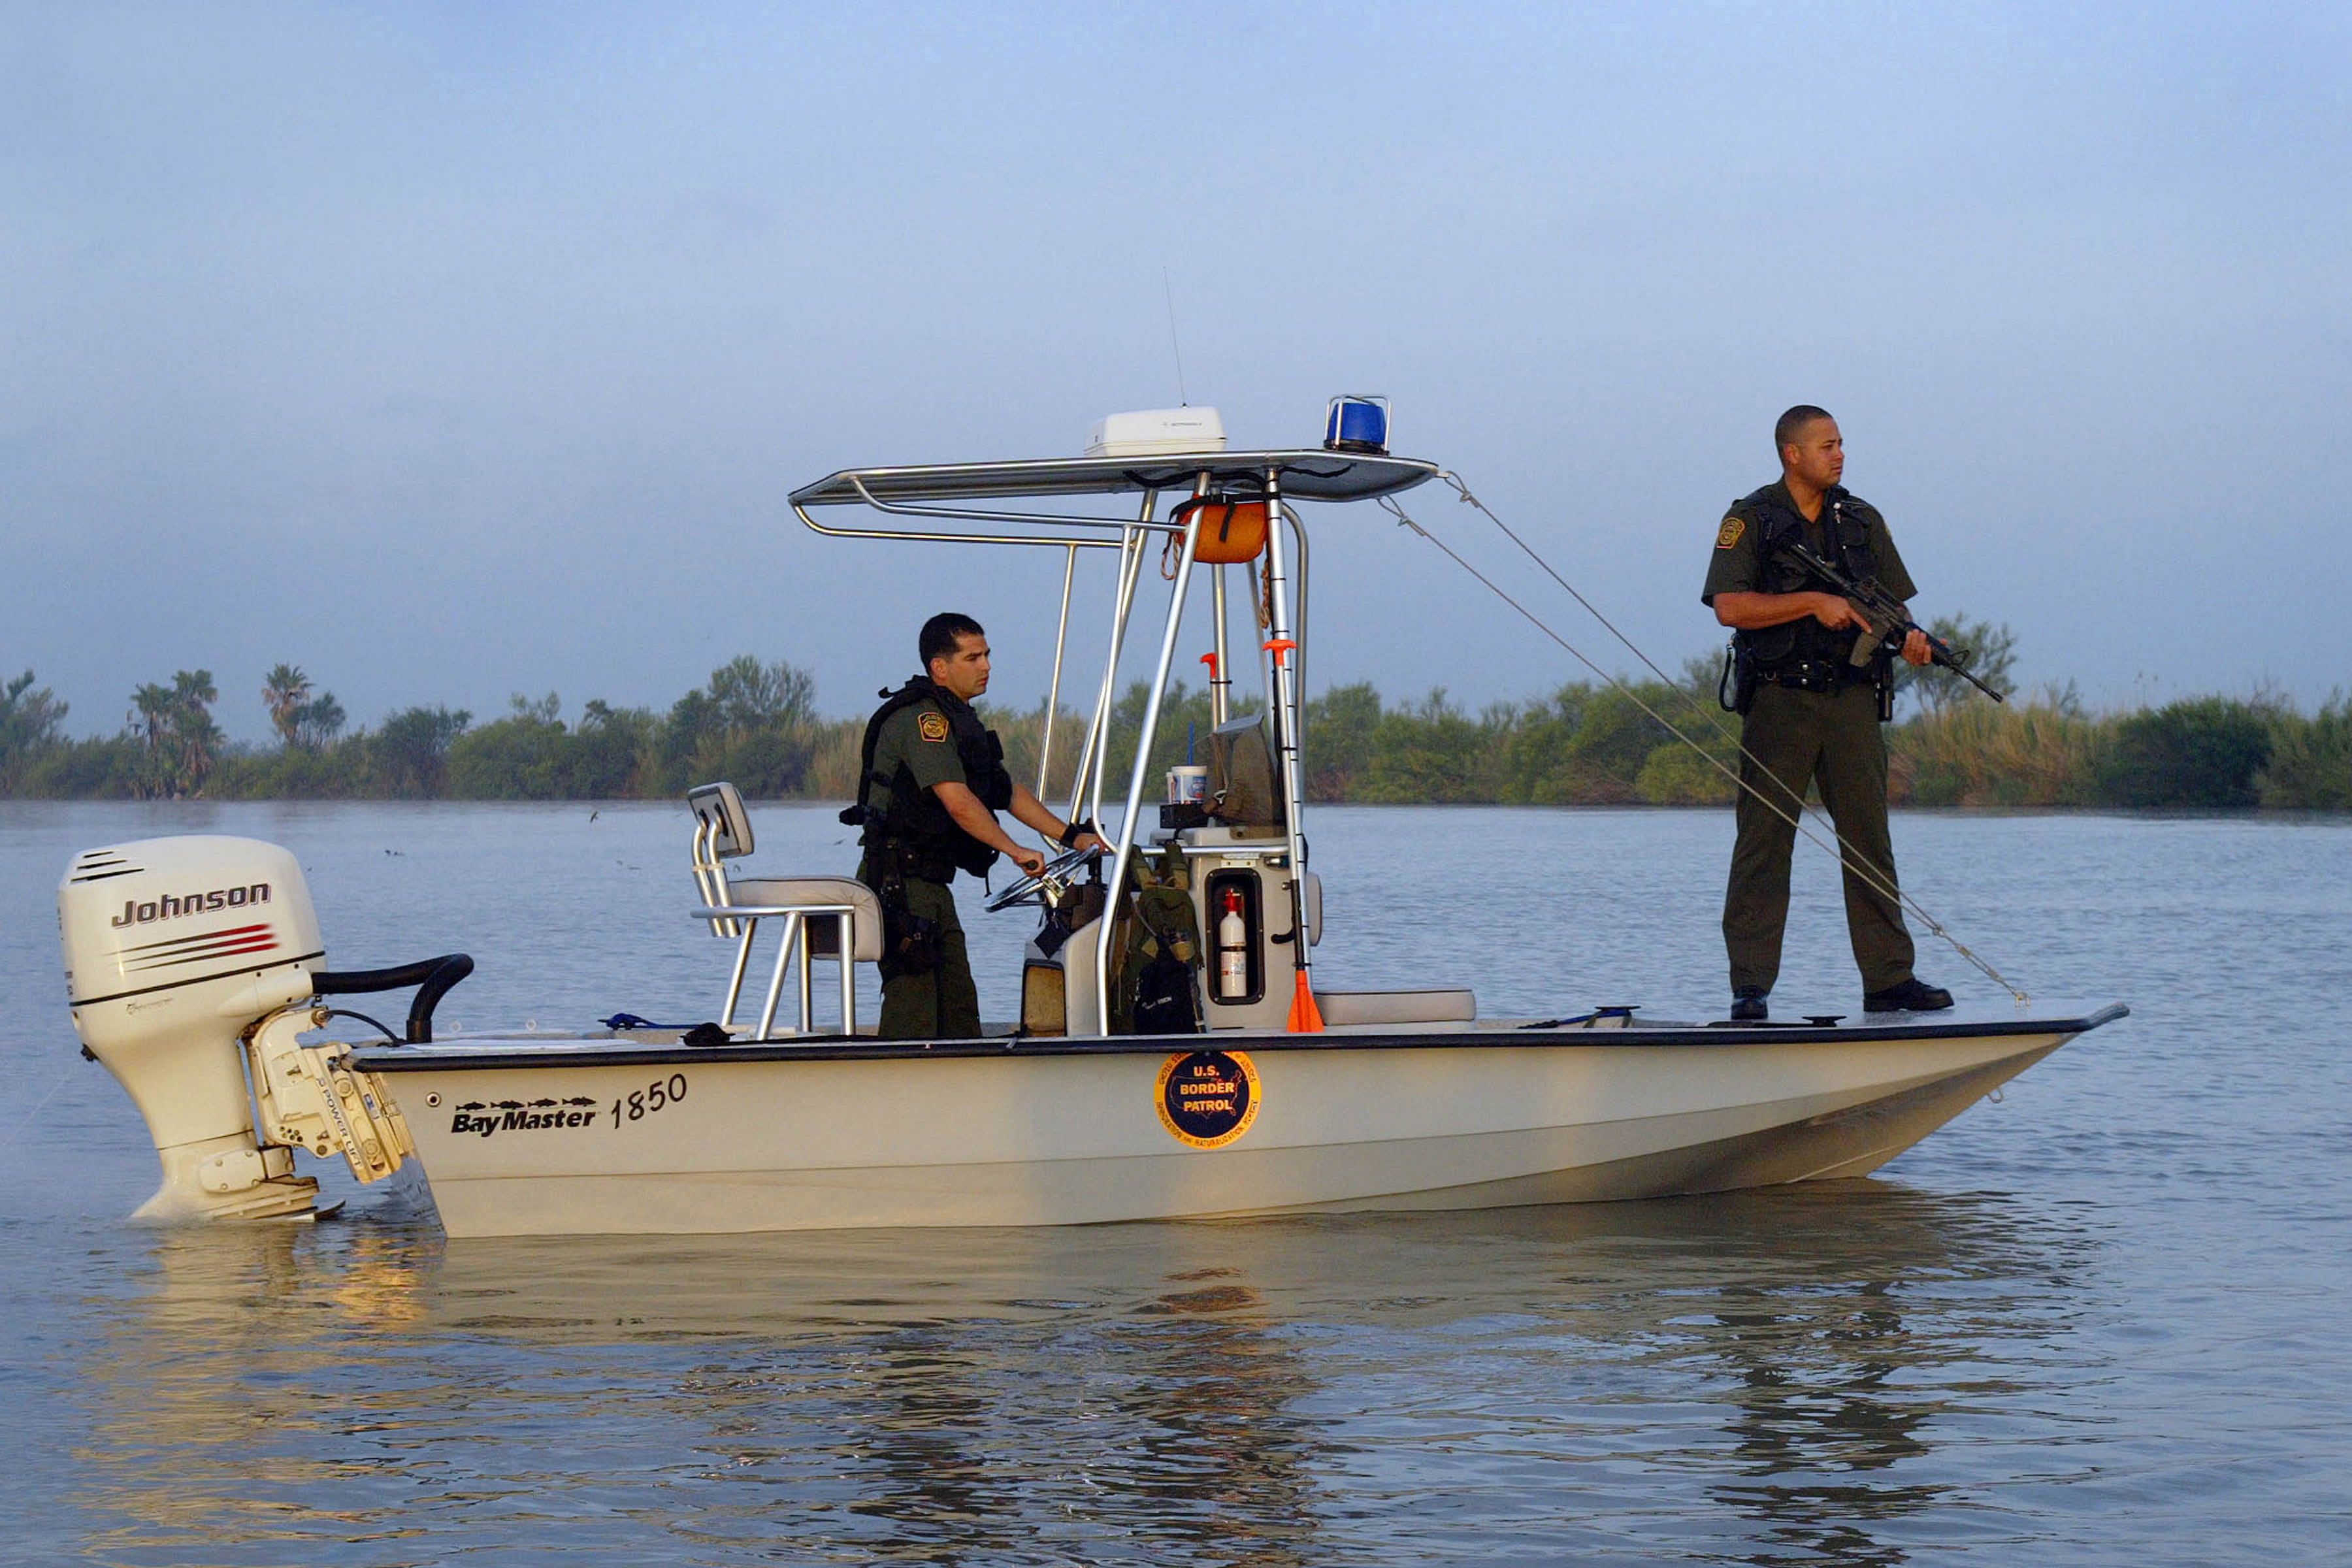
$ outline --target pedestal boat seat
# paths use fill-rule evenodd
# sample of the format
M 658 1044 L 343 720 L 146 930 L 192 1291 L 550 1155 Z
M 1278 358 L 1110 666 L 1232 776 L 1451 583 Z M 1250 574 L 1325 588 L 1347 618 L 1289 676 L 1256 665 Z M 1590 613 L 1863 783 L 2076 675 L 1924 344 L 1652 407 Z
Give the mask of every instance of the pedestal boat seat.
M 740 794 L 731 783 L 720 782 L 695 787 L 686 797 L 696 820 L 692 857 L 695 879 L 705 902 L 693 914 L 709 921 L 714 935 L 736 939 L 738 947 L 719 1025 L 731 1032 L 759 927 L 763 920 L 782 922 L 776 952 L 755 1037 L 772 1038 L 786 974 L 796 970 L 800 1036 L 814 1035 L 813 960 L 831 957 L 837 969 L 839 1032 L 845 1037 L 856 1034 L 855 964 L 879 962 L 883 944 L 883 921 L 878 900 L 871 889 L 855 879 L 831 875 L 743 878 L 730 876 L 722 862 L 751 854 L 755 839 Z

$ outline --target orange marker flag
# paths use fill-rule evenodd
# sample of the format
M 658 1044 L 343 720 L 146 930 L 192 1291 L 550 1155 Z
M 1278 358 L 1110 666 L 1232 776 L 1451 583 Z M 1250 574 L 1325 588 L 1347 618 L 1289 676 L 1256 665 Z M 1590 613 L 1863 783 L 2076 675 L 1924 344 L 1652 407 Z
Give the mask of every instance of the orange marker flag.
M 1295 1033 L 1319 1033 L 1325 1031 L 1325 1025 L 1311 988 L 1308 973 L 1302 969 L 1297 973 L 1297 986 L 1286 1026 L 1287 1031 Z

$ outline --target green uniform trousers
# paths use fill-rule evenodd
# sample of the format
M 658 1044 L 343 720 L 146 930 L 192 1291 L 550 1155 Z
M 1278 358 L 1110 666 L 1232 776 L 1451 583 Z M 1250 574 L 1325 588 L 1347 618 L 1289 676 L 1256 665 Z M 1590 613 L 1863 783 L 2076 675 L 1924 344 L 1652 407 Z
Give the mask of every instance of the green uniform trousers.
M 941 960 L 937 969 L 918 973 L 885 974 L 878 1037 L 890 1040 L 978 1038 L 982 1028 L 976 988 L 970 967 L 965 937 L 951 892 L 946 885 L 908 877 L 904 881 L 908 912 L 940 922 Z
M 1825 694 L 1770 684 L 1759 685 L 1743 724 L 1741 769 L 1743 787 L 1737 802 L 1737 836 L 1722 921 L 1733 989 L 1771 990 L 1780 971 L 1796 826 L 1780 813 L 1794 816 L 1810 784 L 1818 783 L 1822 801 L 1835 825 L 1843 865 L 1843 898 L 1852 946 L 1866 993 L 1911 979 L 1916 953 L 1896 899 L 1855 875 L 1856 863 L 1874 868 L 1883 886 L 1892 889 L 1895 877 L 1886 805 L 1887 764 L 1874 688 L 1864 682 Z

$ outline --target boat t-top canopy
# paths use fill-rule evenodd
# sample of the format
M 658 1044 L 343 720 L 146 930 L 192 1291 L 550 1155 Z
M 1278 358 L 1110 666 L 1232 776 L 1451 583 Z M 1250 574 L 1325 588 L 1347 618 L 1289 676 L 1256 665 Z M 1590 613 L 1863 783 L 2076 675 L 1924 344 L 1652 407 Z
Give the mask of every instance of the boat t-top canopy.
M 1439 465 L 1424 460 L 1318 450 L 1297 449 L 1009 461 L 845 469 L 792 492 L 795 507 L 850 504 L 931 505 L 953 501 L 1190 490 L 1205 479 L 1210 489 L 1263 489 L 1272 470 L 1284 499 L 1344 501 L 1369 500 L 1406 490 L 1439 474 Z

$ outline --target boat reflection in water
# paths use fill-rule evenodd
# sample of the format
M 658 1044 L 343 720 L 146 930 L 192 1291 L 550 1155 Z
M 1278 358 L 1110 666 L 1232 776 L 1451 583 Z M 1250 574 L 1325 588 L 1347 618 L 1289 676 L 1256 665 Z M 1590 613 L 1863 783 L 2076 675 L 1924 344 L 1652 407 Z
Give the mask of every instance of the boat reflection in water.
M 1562 1555 L 1760 1547 L 1855 1562 L 1900 1561 L 1930 1510 L 1948 1542 L 1956 1488 L 1988 1531 L 2001 1523 L 1951 1445 L 1961 1431 L 2036 1404 L 2037 1390 L 1983 1368 L 2046 1365 L 2061 1384 L 2081 1237 L 1986 1195 L 1929 1196 L 1868 1181 L 1664 1203 L 1417 1215 L 1045 1229 L 446 1242 L 427 1222 L 126 1233 L 126 1295 L 95 1301 L 75 1343 L 90 1426 L 80 1454 L 80 1547 L 109 1557 L 266 1561 L 303 1542 L 352 1542 L 411 1562 L 485 1542 L 697 1562 L 791 1543 L 796 1560 L 1212 1560 L 1286 1564 L 1496 1549 L 1520 1533 Z

